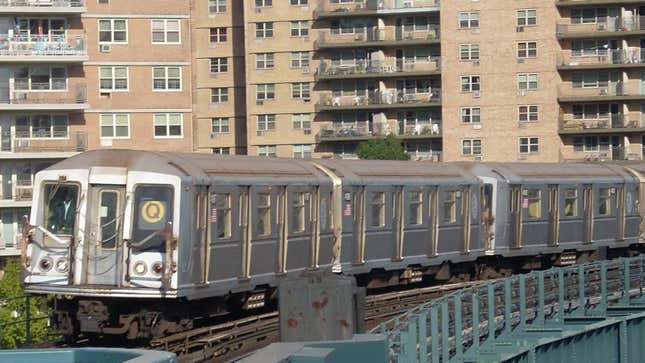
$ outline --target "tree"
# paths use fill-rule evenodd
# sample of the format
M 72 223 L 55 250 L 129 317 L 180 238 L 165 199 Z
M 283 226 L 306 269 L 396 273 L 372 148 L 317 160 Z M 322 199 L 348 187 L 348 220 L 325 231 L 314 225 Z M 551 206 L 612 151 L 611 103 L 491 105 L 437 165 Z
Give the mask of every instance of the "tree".
M 402 142 L 398 140 L 392 135 L 388 135 L 385 139 L 372 139 L 360 143 L 357 149 L 357 154 L 360 159 L 377 160 L 409 160 L 409 156 L 405 151 L 402 145 Z
M 26 344 L 26 301 L 24 297 L 25 294 L 20 283 L 20 260 L 16 258 L 7 259 L 4 276 L 0 282 L 0 348 L 7 349 L 13 349 L 21 347 Z M 51 332 L 47 324 L 47 303 L 45 298 L 41 297 L 30 297 L 30 326 L 31 344 L 38 344 L 46 341 Z

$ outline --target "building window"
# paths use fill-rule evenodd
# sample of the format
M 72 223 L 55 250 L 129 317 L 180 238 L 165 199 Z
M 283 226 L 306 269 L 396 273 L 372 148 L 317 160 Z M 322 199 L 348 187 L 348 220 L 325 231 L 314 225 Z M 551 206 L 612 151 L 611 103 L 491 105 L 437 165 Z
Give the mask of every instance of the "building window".
M 517 26 L 531 26 L 536 25 L 537 21 L 536 9 L 519 9 L 521 10 L 517 10 Z
M 181 67 L 153 67 L 153 89 L 156 91 L 181 91 Z
M 211 88 L 211 103 L 215 104 L 228 102 L 228 88 Z
M 226 73 L 228 70 L 228 58 L 224 57 L 220 57 L 218 58 L 211 58 L 210 61 L 210 72 L 213 73 Z
M 575 137 L 573 140 L 573 145 L 574 151 L 579 152 L 608 152 L 609 150 L 610 140 L 608 136 L 587 136 L 583 137 Z
M 259 145 L 258 148 L 258 156 L 276 157 L 276 146 L 274 145 Z
M 129 114 L 101 114 L 99 118 L 100 120 L 100 138 L 126 139 L 130 138 L 130 125 Z
M 67 138 L 69 134 L 68 131 L 68 119 L 66 115 L 21 115 L 15 117 L 15 136 L 17 139 L 28 138 L 40 139 L 45 138 Z
M 291 86 L 292 94 L 292 98 L 297 99 L 310 99 L 310 84 L 307 82 L 298 82 L 296 83 L 292 83 Z
M 538 121 L 539 109 L 538 105 L 519 105 L 518 110 L 519 122 L 534 122 Z
M 461 76 L 461 91 L 463 92 L 467 92 L 480 91 L 481 85 L 481 80 L 479 75 L 468 75 L 466 76 Z
M 564 192 L 564 208 L 563 212 L 564 216 L 569 217 L 575 217 L 578 215 L 577 210 L 577 189 L 573 188 L 567 188 Z
M 292 117 L 292 121 L 293 129 L 295 129 L 300 130 L 298 129 L 310 130 L 311 128 L 311 115 L 307 113 L 301 113 L 297 114 L 293 114 Z
M 479 12 L 461 12 L 459 14 L 460 28 L 462 29 L 475 28 L 479 28 L 479 19 L 480 15 Z
M 482 144 L 481 139 L 464 139 L 466 140 L 462 140 L 462 154 L 465 156 L 481 156 L 482 152 Z
M 371 217 L 371 227 L 385 227 L 385 192 L 372 192 L 370 201 L 372 214 Z
M 594 8 L 586 7 L 584 8 L 575 8 L 571 9 L 570 16 L 572 24 L 584 24 L 607 23 L 607 8 Z
M 293 157 L 297 159 L 310 159 L 312 155 L 312 145 L 310 144 L 301 144 L 299 145 L 294 145 L 293 150 Z
M 127 91 L 129 87 L 128 76 L 128 67 L 100 67 L 100 91 Z
M 230 129 L 229 118 L 223 117 L 220 117 L 216 118 L 212 118 L 211 121 L 211 133 L 215 134 L 228 133 L 230 132 Z
M 210 14 L 223 13 L 227 11 L 227 0 L 209 0 L 208 4 L 209 6 L 209 12 Z
M 527 209 L 527 215 L 529 219 L 536 219 L 541 217 L 541 191 L 537 189 L 525 189 L 523 192 L 526 203 Z
M 258 22 L 260 23 L 256 23 L 256 38 L 260 39 L 265 38 L 269 38 L 273 37 L 273 22 Z
M 308 5 L 308 0 L 290 0 L 290 4 L 293 6 L 301 6 Z
M 611 215 L 611 188 L 599 188 L 598 192 L 599 196 L 598 213 L 601 216 L 606 216 Z
M 231 193 L 214 193 L 211 198 L 212 203 L 211 207 L 212 211 L 211 220 L 215 225 L 214 232 L 215 230 L 215 238 L 222 239 L 226 239 L 231 237 Z
M 309 34 L 308 21 L 291 21 L 290 23 L 291 35 L 293 37 L 308 37 Z
M 256 98 L 261 101 L 264 100 L 271 100 L 275 99 L 275 84 L 258 84 L 257 87 Z
M 212 153 L 218 155 L 230 155 L 230 148 L 226 147 L 215 147 L 217 148 L 212 148 Z
M 161 43 L 170 44 L 179 44 L 181 39 L 180 34 L 180 20 L 174 19 L 157 19 L 152 21 L 152 42 L 157 44 Z
M 423 193 L 419 192 L 407 192 L 408 198 L 409 208 L 408 223 L 410 225 L 419 225 L 423 224 Z
M 154 114 L 154 134 L 155 138 L 181 138 L 183 135 L 183 115 L 179 113 L 164 113 L 160 114 Z
M 275 130 L 276 115 L 274 114 L 265 114 L 263 115 L 258 115 L 257 118 L 257 130 L 260 131 L 266 131 Z
M 127 26 L 127 21 L 124 19 L 100 19 L 99 22 L 99 43 L 128 43 Z
M 271 226 L 272 222 L 271 213 L 271 198 L 270 194 L 266 193 L 259 193 L 257 196 L 257 234 L 260 236 L 267 236 L 271 234 Z
M 304 51 L 302 52 L 291 52 L 291 67 L 294 68 L 298 68 L 309 67 L 310 60 L 309 53 L 310 52 Z
M 443 206 L 443 223 L 449 224 L 456 223 L 457 215 L 456 211 L 457 207 L 457 191 L 447 191 L 444 193 Z
M 271 7 L 272 5 L 272 0 L 255 0 L 255 7 Z
M 462 107 L 461 110 L 461 119 L 463 123 L 480 123 L 480 108 L 478 107 Z
M 539 151 L 539 138 L 535 137 L 520 137 L 519 140 L 519 148 L 520 154 L 529 154 L 538 153 Z
M 529 42 L 518 42 L 517 45 L 517 54 L 518 58 L 535 58 L 537 55 L 537 42 L 531 41 L 527 41 Z
M 290 223 L 291 231 L 294 232 L 305 232 L 305 201 L 306 197 L 304 192 L 297 192 L 293 193 L 292 204 L 292 214 L 291 212 L 292 219 Z
M 577 120 L 584 120 L 591 119 L 589 120 L 608 119 L 609 117 L 609 104 L 577 104 L 572 106 L 573 118 Z
M 521 90 L 534 90 L 538 88 L 538 77 L 537 73 L 521 73 L 517 75 L 518 89 Z
M 17 67 L 14 72 L 14 90 L 67 90 L 67 76 L 66 67 L 62 66 L 35 65 L 31 66 Z
M 460 61 L 471 61 L 480 59 L 480 43 L 470 43 L 468 44 L 460 44 Z
M 223 27 L 219 27 L 217 28 L 210 28 L 209 33 L 210 44 L 211 43 L 222 43 L 227 41 L 227 28 Z
M 270 69 L 274 68 L 274 53 L 259 53 L 257 54 L 256 55 L 256 68 L 259 69 Z
M 598 71 L 594 72 L 574 73 L 572 75 L 572 88 L 593 88 L 608 87 L 609 81 L 609 71 Z

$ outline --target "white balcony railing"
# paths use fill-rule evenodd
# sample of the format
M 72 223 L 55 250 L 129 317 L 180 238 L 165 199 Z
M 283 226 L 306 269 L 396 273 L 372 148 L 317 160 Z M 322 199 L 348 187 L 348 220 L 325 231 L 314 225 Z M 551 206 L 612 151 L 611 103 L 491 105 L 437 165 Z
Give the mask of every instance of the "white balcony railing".
M 29 36 L 20 35 L 0 34 L 0 57 L 23 56 L 87 56 L 87 43 L 85 36 L 51 36 L 47 35 L 39 36 L 35 35 Z
M 85 0 L 0 0 L 0 8 L 15 8 L 24 7 L 45 8 L 49 7 L 66 8 L 81 8 L 85 7 Z

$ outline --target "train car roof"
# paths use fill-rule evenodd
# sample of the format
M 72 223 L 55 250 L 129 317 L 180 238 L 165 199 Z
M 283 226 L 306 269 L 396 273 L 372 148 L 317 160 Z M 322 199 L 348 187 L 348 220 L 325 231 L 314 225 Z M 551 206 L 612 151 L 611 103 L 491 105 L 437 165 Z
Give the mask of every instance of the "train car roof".
M 506 180 L 510 183 L 549 183 L 553 184 L 591 181 L 598 182 L 623 182 L 627 179 L 634 178 L 623 168 L 616 165 L 592 163 L 482 163 L 478 164 L 472 164 L 469 168 L 474 173 L 478 175 L 496 175 Z

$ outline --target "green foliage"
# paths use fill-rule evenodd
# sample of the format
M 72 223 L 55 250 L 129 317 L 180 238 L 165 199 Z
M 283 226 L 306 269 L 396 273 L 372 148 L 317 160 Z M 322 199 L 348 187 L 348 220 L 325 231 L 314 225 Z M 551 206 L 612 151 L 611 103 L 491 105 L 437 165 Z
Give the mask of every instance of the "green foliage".
M 401 141 L 397 140 L 394 136 L 390 135 L 383 139 L 373 139 L 366 141 L 360 143 L 357 149 L 357 154 L 360 159 L 377 160 L 409 160 L 409 156 L 404 149 Z
M 0 348 L 7 349 L 13 349 L 21 347 L 26 344 L 26 301 L 24 297 L 24 291 L 20 283 L 20 260 L 16 258 L 7 259 L 4 276 L 0 282 Z M 51 332 L 50 328 L 47 325 L 47 306 L 46 299 L 42 297 L 30 297 L 30 302 L 31 328 L 31 344 L 38 344 L 46 341 Z

